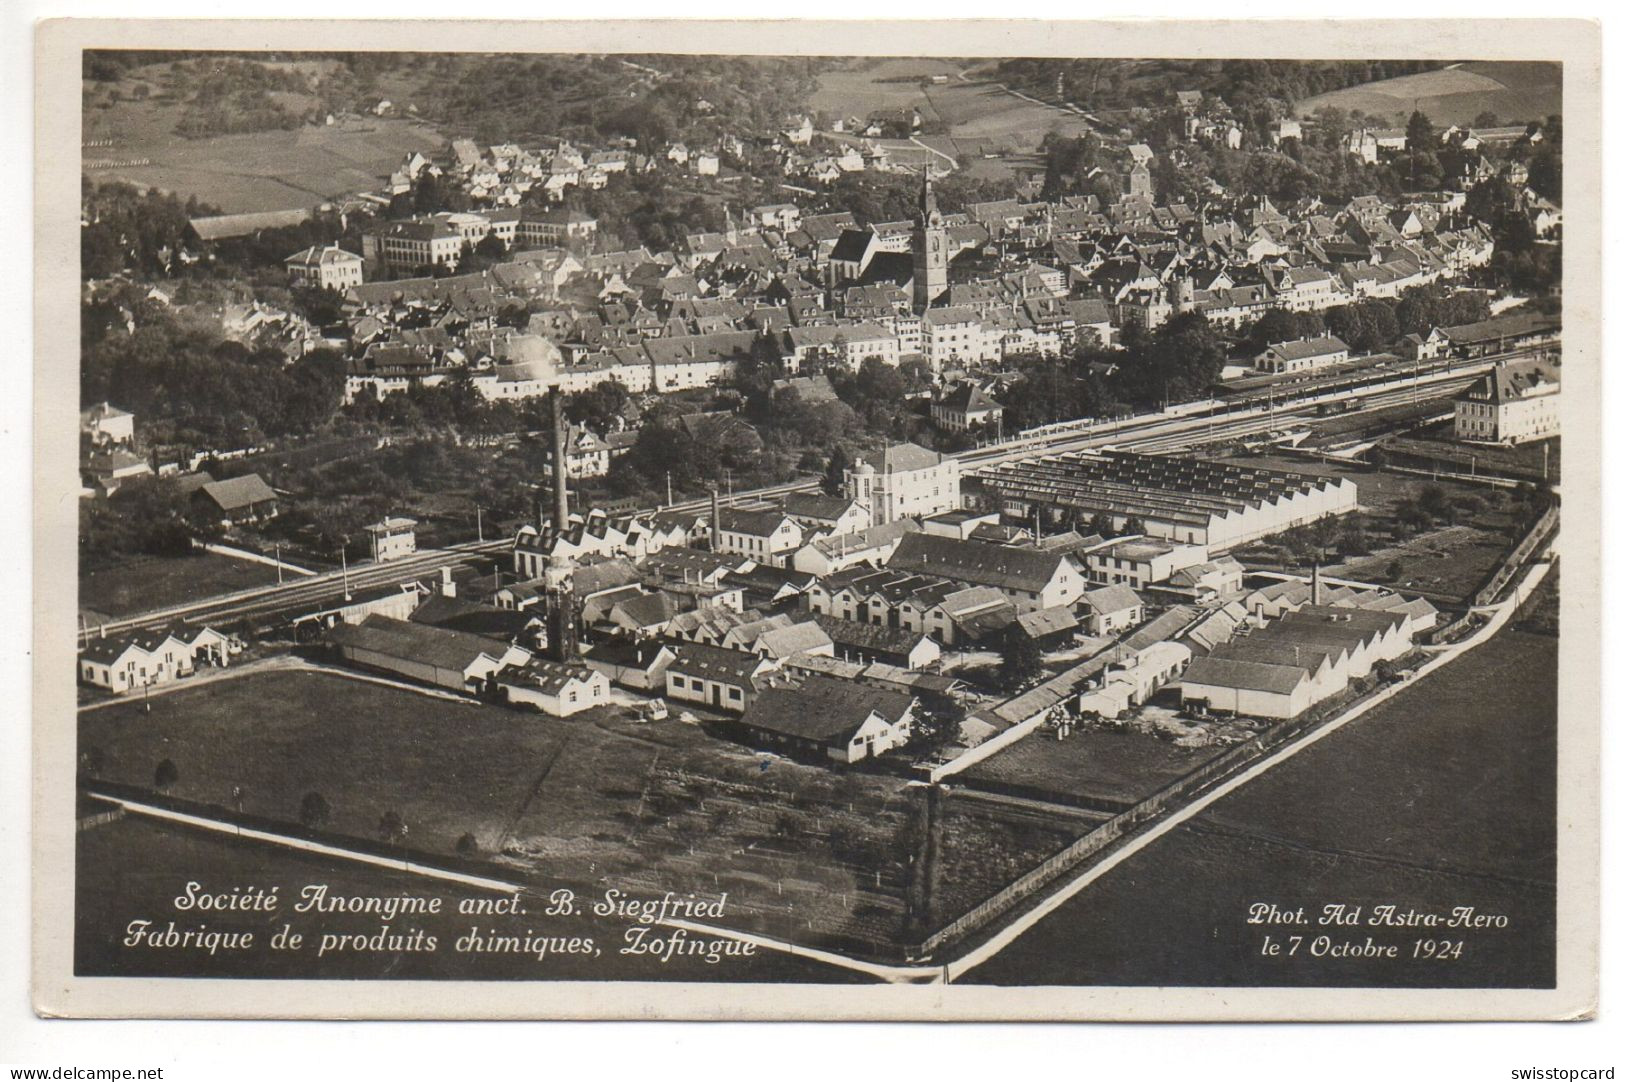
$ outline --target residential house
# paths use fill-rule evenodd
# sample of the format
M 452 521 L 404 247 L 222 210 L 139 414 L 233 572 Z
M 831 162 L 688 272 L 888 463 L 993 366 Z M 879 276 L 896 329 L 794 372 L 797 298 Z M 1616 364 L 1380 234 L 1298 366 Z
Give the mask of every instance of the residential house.
M 675 656 L 665 669 L 665 695 L 674 702 L 698 704 L 715 710 L 736 714 L 744 713 L 766 684 L 766 675 L 778 669 L 778 662 L 756 654 L 695 643 L 685 643 L 675 647 Z

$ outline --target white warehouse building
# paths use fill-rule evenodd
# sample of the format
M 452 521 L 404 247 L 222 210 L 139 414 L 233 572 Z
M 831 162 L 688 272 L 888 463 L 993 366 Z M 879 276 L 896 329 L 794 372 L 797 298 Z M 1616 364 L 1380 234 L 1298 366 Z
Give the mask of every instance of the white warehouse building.
M 1135 519 L 1137 533 L 1182 544 L 1203 545 L 1213 554 L 1326 517 L 1354 512 L 1358 506 L 1358 487 L 1349 479 L 1283 472 L 1198 458 L 1108 451 L 1073 453 L 989 467 L 974 476 L 981 502 L 1015 518 L 1041 517 L 1047 526 L 1100 514 L 1110 517 L 1114 531 L 1122 531 Z

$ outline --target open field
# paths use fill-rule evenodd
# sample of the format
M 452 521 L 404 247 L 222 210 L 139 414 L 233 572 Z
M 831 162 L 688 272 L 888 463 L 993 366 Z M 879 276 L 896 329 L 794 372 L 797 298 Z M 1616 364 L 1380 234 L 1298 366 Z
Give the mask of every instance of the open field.
M 864 980 L 861 974 L 774 951 L 716 961 L 678 955 L 664 962 L 646 955 L 621 955 L 628 923 L 583 915 L 571 918 L 543 915 L 546 898 L 528 895 L 521 901 L 527 912 L 513 916 L 461 915 L 455 911 L 461 901 L 492 897 L 474 888 L 374 866 L 342 861 L 133 816 L 77 835 L 75 969 L 79 975 L 360 979 L 734 980 L 739 981 L 847 982 Z M 282 904 L 276 913 L 210 913 L 206 921 L 214 931 L 252 932 L 262 945 L 286 922 L 307 935 L 307 949 L 209 953 L 125 948 L 119 944 L 129 920 L 189 923 L 172 905 L 193 880 L 212 892 L 239 886 L 278 887 Z M 383 922 L 366 914 L 295 914 L 289 910 L 308 884 L 326 884 L 332 896 L 427 896 L 441 898 L 445 911 L 399 921 L 437 938 L 434 952 L 339 952 L 316 958 L 320 933 L 374 935 Z M 539 959 L 531 954 L 457 952 L 456 941 L 475 926 L 505 935 L 588 936 L 601 951 L 598 955 L 554 953 Z
M 994 787 L 1009 786 L 1037 792 L 1049 792 L 1125 805 L 1140 801 L 1226 749 L 1222 746 L 1183 749 L 1149 734 L 1125 731 L 1079 730 L 1064 740 L 1057 740 L 1052 732 L 1042 729 L 965 771 L 963 776 L 969 785 L 984 781 Z
M 862 117 L 878 111 L 899 109 L 923 103 L 920 80 L 939 74 L 953 76 L 971 61 L 960 62 L 947 58 L 889 58 L 857 61 L 848 67 L 823 72 L 818 75 L 818 88 L 809 100 L 809 108 L 841 116 L 854 115 Z
M 87 97 L 83 113 L 83 138 L 87 143 L 111 140 L 111 145 L 86 148 L 83 155 L 86 174 L 96 181 L 120 180 L 198 198 L 229 213 L 304 208 L 337 196 L 377 188 L 406 155 L 415 150 L 430 154 L 444 145 L 446 139 L 430 126 L 409 120 L 346 117 L 335 124 L 187 139 L 175 132 L 186 106 L 161 91 L 166 64 L 133 69 L 112 88 L 97 85 Z M 314 97 L 279 92 L 271 96 L 298 114 L 316 105 Z M 161 90 L 141 101 L 132 100 L 138 86 Z M 121 100 L 111 101 L 108 90 L 117 90 Z M 145 160 L 151 164 L 121 164 Z
M 480 852 L 515 876 L 651 892 L 729 892 L 737 921 L 790 936 L 811 934 L 883 942 L 895 940 L 903 926 L 906 865 L 916 840 L 916 791 L 894 777 L 813 766 L 761 755 L 675 720 L 640 725 L 610 707 L 562 721 L 500 707 L 437 698 L 319 672 L 255 674 L 154 699 L 149 717 L 133 702 L 81 715 L 80 745 L 98 748 L 108 781 L 150 787 L 157 762 L 170 757 L 180 772 L 172 796 L 226 806 L 234 785 L 243 787 L 243 812 L 293 822 L 305 792 L 321 792 L 331 808 L 327 831 L 372 840 L 384 813 L 394 810 L 408 825 L 411 848 L 427 854 L 451 854 L 464 833 L 472 834 Z M 1037 861 L 1064 844 L 1040 833 L 1000 858 Z M 984 873 L 973 860 L 950 872 L 980 891 Z
M 1112 870 L 967 978 L 975 983 L 1483 987 L 1551 987 L 1554 971 L 1556 638 L 1507 631 L 1231 795 Z M 1391 961 L 1307 957 L 1264 958 L 1262 937 L 1300 931 L 1247 925 L 1247 909 L 1255 901 L 1317 913 L 1328 902 L 1363 906 L 1366 918 L 1381 903 L 1447 913 L 1457 905 L 1508 916 L 1508 928 L 1451 933 L 1466 943 L 1459 961 L 1427 962 L 1410 958 L 1413 941 L 1429 934 L 1402 928 L 1347 928 L 1339 937 L 1400 945 L 1401 958 Z
M 891 58 L 820 74 L 819 89 L 809 101 L 813 109 L 843 116 L 917 108 L 933 134 L 920 136 L 921 141 L 952 157 L 967 155 L 980 159 L 970 167 L 972 175 L 991 176 L 1007 173 L 1011 164 L 1032 161 L 1030 153 L 1051 130 L 1077 136 L 1090 129 L 1087 123 L 1073 114 L 1016 97 L 993 82 L 980 81 L 972 69 L 960 74 L 975 62 L 940 59 L 907 59 Z M 930 74 L 948 74 L 948 84 L 923 86 L 918 80 Z M 980 160 L 981 154 L 999 154 L 999 159 Z
M 135 559 L 110 568 L 81 571 L 79 578 L 79 609 L 118 618 L 225 593 L 276 583 L 277 573 L 275 567 L 212 553 L 199 552 L 183 557 L 152 557 Z
M 1494 112 L 1502 124 L 1521 123 L 1561 112 L 1561 65 L 1535 62 L 1482 61 L 1350 87 L 1298 101 L 1297 113 L 1306 117 L 1327 106 L 1349 111 L 1355 110 L 1403 123 L 1413 109 L 1420 109 L 1437 125 L 1470 124 L 1482 111 Z
M 231 213 L 303 208 L 350 193 L 377 189 L 406 154 L 416 151 L 432 154 L 445 140 L 431 128 L 404 120 L 346 120 L 333 126 L 187 139 L 155 130 L 117 131 L 115 149 L 105 155 L 123 160 L 149 158 L 151 165 L 86 170 L 97 181 L 121 180 L 197 198 Z

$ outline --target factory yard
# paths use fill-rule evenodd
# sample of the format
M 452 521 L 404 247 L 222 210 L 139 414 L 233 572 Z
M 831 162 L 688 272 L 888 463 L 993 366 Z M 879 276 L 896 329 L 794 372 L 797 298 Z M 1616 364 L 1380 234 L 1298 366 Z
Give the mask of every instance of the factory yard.
M 902 941 L 906 869 L 916 846 L 918 790 L 889 774 L 836 770 L 757 753 L 680 721 L 637 723 L 623 708 L 599 708 L 565 721 L 318 672 L 255 673 L 154 698 L 149 716 L 138 702 L 122 703 L 80 715 L 80 749 L 99 761 L 98 779 L 150 789 L 160 760 L 173 760 L 178 778 L 166 792 L 171 797 L 223 810 L 239 786 L 242 813 L 296 825 L 305 793 L 320 792 L 331 810 L 324 829 L 333 835 L 374 841 L 383 816 L 393 811 L 408 826 L 411 849 L 431 860 L 469 854 L 464 834 L 499 876 L 647 893 L 730 893 L 730 925 L 845 945 Z M 1001 885 L 997 878 L 1035 864 L 1072 839 L 1042 824 L 997 822 L 980 810 L 974 818 L 947 820 L 947 833 L 964 842 L 946 862 L 934 911 L 967 908 Z M 999 831 L 998 845 L 986 844 L 989 829 Z
M 1367 553 L 1353 553 L 1328 544 L 1322 570 L 1330 576 L 1369 582 L 1424 596 L 1439 604 L 1453 605 L 1466 601 L 1483 583 L 1499 562 L 1525 523 L 1523 496 L 1503 489 L 1358 464 L 1332 464 L 1305 456 L 1240 456 L 1229 461 L 1307 474 L 1346 477 L 1357 485 Z M 1233 554 L 1251 569 L 1306 571 L 1314 555 L 1293 554 L 1278 538 L 1242 547 Z M 1398 519 L 1434 488 L 1449 508 L 1448 515 L 1413 533 L 1398 528 Z
M 1141 800 L 1193 770 L 1224 749 L 1222 745 L 1186 748 L 1145 732 L 1103 729 L 1078 729 L 1062 741 L 1052 730 L 1042 729 L 966 770 L 961 776 L 968 785 L 1040 798 L 1049 797 L 1115 811 Z

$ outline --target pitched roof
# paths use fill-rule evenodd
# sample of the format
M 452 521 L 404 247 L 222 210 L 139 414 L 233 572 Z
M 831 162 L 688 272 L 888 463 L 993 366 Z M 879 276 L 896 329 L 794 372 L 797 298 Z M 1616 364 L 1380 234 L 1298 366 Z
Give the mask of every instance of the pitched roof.
M 203 484 L 198 490 L 203 493 L 223 511 L 229 512 L 276 499 L 276 494 L 258 473 L 252 473 L 240 477 Z
M 753 646 L 756 651 L 771 657 L 782 658 L 809 652 L 831 645 L 833 640 L 818 623 L 810 620 L 771 629 L 758 636 Z
M 676 655 L 668 671 L 691 676 L 701 676 L 722 682 L 745 686 L 751 684 L 754 677 L 769 662 L 755 654 L 698 643 L 682 643 L 675 646 Z
M 1140 606 L 1142 601 L 1134 590 L 1126 584 L 1114 584 L 1086 591 L 1082 596 L 1082 601 L 1097 613 L 1106 614 L 1124 611 Z
M 724 531 L 760 537 L 769 537 L 790 517 L 784 509 L 755 509 L 723 507 L 718 510 L 718 527 Z
M 1324 336 L 1315 338 L 1271 344 L 1265 352 L 1275 354 L 1286 360 L 1304 359 L 1340 351 L 1345 352 L 1350 348 L 1343 341 L 1335 336 Z
M 1016 625 L 1031 638 L 1036 639 L 1077 629 L 1079 625 L 1076 615 L 1069 606 L 1056 606 L 1039 610 L 1023 613 L 1016 617 Z
M 635 627 L 644 628 L 659 626 L 668 622 L 677 614 L 677 604 L 674 598 L 661 590 L 648 594 L 639 595 L 616 603 L 612 610 L 622 619 L 630 621 Z
M 1012 547 L 922 533 L 905 535 L 887 563 L 888 567 L 934 574 L 975 584 L 1037 593 L 1053 580 L 1067 558 L 1062 553 Z
M 789 493 L 784 499 L 784 511 L 793 517 L 804 517 L 833 522 L 837 520 L 851 508 L 855 501 L 844 496 L 835 496 L 813 492 Z
M 557 695 L 571 684 L 590 681 L 596 671 L 585 665 L 574 665 L 541 658 L 533 658 L 522 668 L 511 668 L 502 673 L 501 682 L 533 687 L 548 695 Z
M 855 464 L 867 463 L 883 474 L 917 471 L 938 466 L 943 460 L 942 455 L 910 442 L 905 442 L 889 446 L 877 456 L 868 453 L 858 456 Z
M 1298 666 L 1239 660 L 1209 656 L 1195 658 L 1182 676 L 1182 682 L 1264 692 L 1275 694 L 1290 694 L 1310 677 L 1308 671 Z
M 808 674 L 796 686 L 770 686 L 760 694 L 741 719 L 742 724 L 753 728 L 819 742 L 843 745 L 873 714 L 894 725 L 906 716 L 912 704 L 912 698 L 905 694 L 819 674 Z
M 509 644 L 480 635 L 418 624 L 373 614 L 358 625 L 340 624 L 329 633 L 329 641 L 339 645 L 362 649 L 388 657 L 431 665 L 437 668 L 465 671 L 483 655 L 500 661 L 511 648 Z
M 812 618 L 825 634 L 828 640 L 840 646 L 861 650 L 897 655 L 907 655 L 924 639 L 928 637 L 925 633 L 903 628 L 898 628 L 843 619 L 828 614 L 818 613 Z

